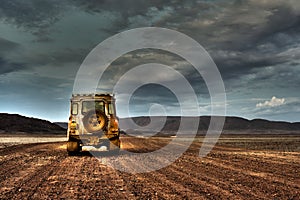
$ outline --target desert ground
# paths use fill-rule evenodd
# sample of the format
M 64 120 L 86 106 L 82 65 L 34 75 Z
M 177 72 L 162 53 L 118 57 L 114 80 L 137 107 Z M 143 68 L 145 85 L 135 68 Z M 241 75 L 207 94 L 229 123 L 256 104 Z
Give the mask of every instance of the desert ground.
M 98 159 L 87 152 L 73 156 L 67 155 L 65 138 L 61 137 L 55 139 L 51 137 L 38 140 L 29 139 L 30 143 L 25 141 L 21 142 L 16 138 L 1 139 L 0 158 L 0 199 L 296 199 L 300 199 L 300 136 L 295 135 L 291 136 L 269 135 L 265 136 L 233 135 L 227 135 L 221 137 L 211 152 L 204 158 L 197 156 L 204 137 L 197 137 L 187 151 L 172 164 L 154 172 L 133 174 L 119 171 L 100 163 Z M 122 151 L 143 152 L 150 152 L 160 148 L 168 143 L 171 138 L 156 138 L 148 139 L 140 138 L 122 137 L 122 149 L 118 156 L 122 158 L 128 156 Z M 102 154 L 103 158 L 113 160 L 115 155 Z

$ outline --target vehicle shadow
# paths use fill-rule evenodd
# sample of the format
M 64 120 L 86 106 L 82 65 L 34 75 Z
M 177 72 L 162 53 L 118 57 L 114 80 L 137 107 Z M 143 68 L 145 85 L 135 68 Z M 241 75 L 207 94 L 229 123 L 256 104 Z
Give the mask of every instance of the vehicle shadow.
M 121 151 L 87 151 L 77 152 L 69 154 L 68 154 L 69 156 L 84 157 L 104 157 L 119 156 L 128 154 L 130 152 L 119 150 Z

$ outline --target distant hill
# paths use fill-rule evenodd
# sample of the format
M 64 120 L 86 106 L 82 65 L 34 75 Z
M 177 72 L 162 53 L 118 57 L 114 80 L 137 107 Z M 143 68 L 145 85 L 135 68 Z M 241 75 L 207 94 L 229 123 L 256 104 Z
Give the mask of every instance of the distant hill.
M 248 120 L 243 118 L 237 117 L 230 117 L 226 117 L 223 130 L 228 133 L 233 132 L 259 132 L 270 133 L 275 131 L 285 133 L 291 132 L 300 134 L 300 122 L 292 123 L 288 122 L 272 121 L 262 119 L 258 119 Z M 164 126 L 161 130 L 161 132 L 170 133 L 177 131 L 181 121 L 181 117 L 173 116 L 167 116 L 166 122 Z M 192 121 L 199 119 L 198 131 L 201 132 L 207 131 L 210 122 L 211 116 L 203 116 L 199 117 L 183 117 L 191 122 Z M 120 119 L 120 128 L 126 132 L 139 132 L 138 128 L 134 130 L 130 127 L 129 118 Z M 150 121 L 150 117 L 134 117 L 133 119 L 138 125 L 143 126 L 148 125 Z M 154 120 L 159 122 L 163 120 L 164 117 L 155 116 Z
M 34 118 L 27 117 L 16 114 L 14 114 L 0 113 L 0 133 L 26 133 L 35 134 L 39 133 L 58 134 L 66 134 L 66 129 L 63 128 L 55 124 L 48 121 Z
M 53 123 L 65 129 L 69 128 L 68 127 L 68 123 L 66 122 L 55 122 Z
M 34 118 L 31 118 L 15 114 L 0 113 L 0 133 L 33 133 L 66 134 L 67 124 L 66 122 L 58 122 L 52 123 L 48 121 Z M 277 131 L 279 133 L 293 133 L 300 134 L 300 122 L 293 123 L 287 122 L 274 121 L 270 121 L 262 119 L 258 119 L 248 120 L 243 118 L 237 117 L 226 117 L 224 126 L 223 130 L 223 134 L 230 133 L 250 133 L 254 132 L 267 133 L 273 133 Z M 159 129 L 161 133 L 171 134 L 177 131 L 181 121 L 181 117 L 175 116 L 168 116 L 164 125 L 161 129 Z M 204 133 L 208 128 L 210 122 L 211 116 L 202 116 L 200 117 L 183 117 L 190 122 L 199 119 L 198 132 Z M 140 134 L 141 132 L 137 129 L 132 129 L 129 122 L 130 118 L 120 118 L 120 129 L 128 133 L 133 133 Z M 133 119 L 138 125 L 145 126 L 149 124 L 151 118 L 144 116 L 140 117 L 134 117 Z M 165 117 L 161 117 L 157 116 L 153 117 L 158 123 L 153 125 L 156 129 L 164 118 Z

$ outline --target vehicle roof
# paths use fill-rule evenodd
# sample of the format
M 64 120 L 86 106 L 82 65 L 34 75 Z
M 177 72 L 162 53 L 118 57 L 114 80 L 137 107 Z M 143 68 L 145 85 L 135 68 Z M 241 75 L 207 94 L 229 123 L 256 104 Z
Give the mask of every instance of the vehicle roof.
M 71 100 L 76 100 L 80 101 L 78 100 L 89 99 L 101 99 L 110 100 L 114 100 L 114 95 L 109 93 L 98 93 L 96 94 L 72 94 L 72 96 Z

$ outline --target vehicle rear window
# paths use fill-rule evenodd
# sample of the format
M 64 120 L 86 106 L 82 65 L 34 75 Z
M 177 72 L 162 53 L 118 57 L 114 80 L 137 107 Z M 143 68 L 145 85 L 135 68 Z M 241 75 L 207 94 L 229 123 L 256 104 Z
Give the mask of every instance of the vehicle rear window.
M 103 112 L 104 112 L 104 102 L 102 101 L 84 101 L 82 104 L 82 114 L 86 114 L 85 113 L 90 111 L 91 110 L 99 110 Z

